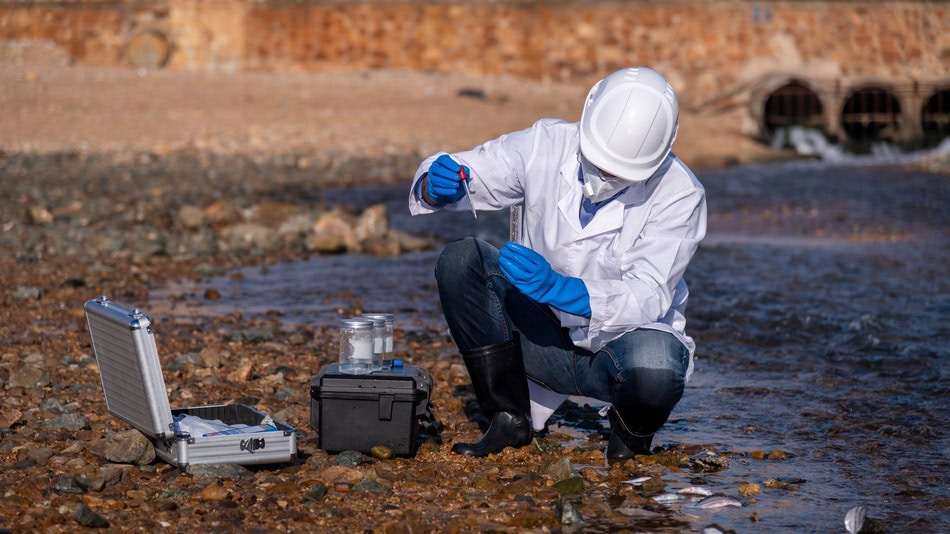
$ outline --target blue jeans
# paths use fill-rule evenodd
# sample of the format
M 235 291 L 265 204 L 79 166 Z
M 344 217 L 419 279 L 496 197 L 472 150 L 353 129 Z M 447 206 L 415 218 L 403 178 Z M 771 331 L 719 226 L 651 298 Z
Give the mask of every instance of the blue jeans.
M 575 346 L 550 308 L 527 297 L 505 278 L 498 263 L 498 249 L 483 241 L 469 237 L 448 243 L 436 264 L 436 276 L 443 311 L 454 340 L 460 350 L 465 351 L 510 340 L 514 331 L 519 332 L 526 371 L 529 378 L 558 393 L 585 396 L 612 403 L 633 434 L 650 436 L 664 424 L 673 408 L 682 396 L 689 356 L 687 348 L 671 333 L 646 329 L 633 330 L 610 342 L 595 353 Z

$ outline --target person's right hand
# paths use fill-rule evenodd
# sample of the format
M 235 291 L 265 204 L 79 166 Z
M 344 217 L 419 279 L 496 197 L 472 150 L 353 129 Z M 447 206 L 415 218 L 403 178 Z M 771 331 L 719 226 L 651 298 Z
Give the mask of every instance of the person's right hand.
M 428 198 L 441 205 L 454 203 L 461 199 L 465 193 L 459 172 L 462 167 L 447 154 L 443 154 L 436 159 L 429 168 L 425 192 Z M 466 178 L 470 177 L 469 169 L 464 166 Z

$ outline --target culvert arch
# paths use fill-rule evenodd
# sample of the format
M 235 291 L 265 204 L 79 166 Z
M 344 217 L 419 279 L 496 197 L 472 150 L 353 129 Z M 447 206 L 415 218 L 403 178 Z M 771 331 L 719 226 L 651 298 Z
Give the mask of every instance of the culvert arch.
M 920 119 L 923 140 L 926 145 L 937 145 L 944 139 L 950 136 L 950 87 L 938 89 L 928 98 L 923 102 Z
M 902 116 L 901 102 L 895 90 L 883 84 L 881 85 L 869 85 L 853 89 L 844 98 L 841 106 L 840 121 L 842 130 L 849 141 L 860 145 L 878 141 L 891 141 L 899 139 L 901 134 Z
M 762 105 L 761 118 L 763 128 L 766 135 L 770 137 L 779 129 L 794 126 L 800 126 L 825 131 L 827 127 L 825 108 L 819 93 L 810 83 L 799 79 L 789 79 L 784 83 L 766 92 Z

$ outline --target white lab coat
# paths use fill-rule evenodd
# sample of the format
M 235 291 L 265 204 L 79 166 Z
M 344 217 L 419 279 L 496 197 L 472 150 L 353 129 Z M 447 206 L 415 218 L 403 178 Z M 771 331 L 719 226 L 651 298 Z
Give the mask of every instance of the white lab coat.
M 579 138 L 578 124 L 544 118 L 527 129 L 508 134 L 452 156 L 471 169 L 470 194 L 454 204 L 435 209 L 419 198 L 416 183 L 440 153 L 429 157 L 419 166 L 408 202 L 413 215 L 430 213 L 438 209 L 469 210 L 471 201 L 477 210 L 498 210 L 523 204 L 522 242 L 545 257 L 557 273 L 583 279 L 590 296 L 591 318 L 580 317 L 552 308 L 576 346 L 596 352 L 607 343 L 638 327 L 672 332 L 689 349 L 690 359 L 686 379 L 692 374 L 695 343 L 685 332 L 685 309 L 689 292 L 682 276 L 706 231 L 706 201 L 703 187 L 687 166 L 672 154 L 649 180 L 630 186 L 621 195 L 600 209 L 586 227 L 580 227 L 579 210 L 582 197 L 578 158 Z

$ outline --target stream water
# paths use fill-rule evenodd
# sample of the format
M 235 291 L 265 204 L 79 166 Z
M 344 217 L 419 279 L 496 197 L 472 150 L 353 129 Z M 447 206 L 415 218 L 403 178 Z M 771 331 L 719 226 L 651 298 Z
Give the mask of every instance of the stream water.
M 947 378 L 950 244 L 949 177 L 875 165 L 829 165 L 812 160 L 740 167 L 701 173 L 709 204 L 709 233 L 686 274 L 690 289 L 688 331 L 697 341 L 696 371 L 683 398 L 654 445 L 688 444 L 718 449 L 730 462 L 728 469 L 706 477 L 710 490 L 741 498 L 746 506 L 704 511 L 684 501 L 669 505 L 647 530 L 698 531 L 713 523 L 725 530 L 765 532 L 843 532 L 845 512 L 860 504 L 890 532 L 950 532 L 950 461 L 947 435 L 950 407 Z M 174 308 L 176 314 L 262 313 L 280 308 L 285 322 L 333 325 L 356 300 L 362 308 L 396 312 L 398 329 L 443 325 L 432 272 L 438 250 L 392 258 L 334 256 L 244 270 L 240 280 L 227 276 L 156 290 L 151 300 Z M 387 203 L 394 228 L 445 239 L 471 234 L 502 244 L 507 234 L 507 213 L 481 214 L 476 222 L 468 212 L 411 218 L 406 211 L 406 187 L 381 186 L 328 192 L 325 200 L 358 206 Z M 763 484 L 763 493 L 750 498 L 739 497 L 737 489 L 742 481 Z M 582 434 L 594 430 L 567 420 L 553 420 L 552 426 Z M 693 485 L 693 473 L 670 474 L 669 488 Z M 757 460 L 752 451 L 787 452 L 787 460 Z M 222 297 L 212 302 L 200 297 L 204 288 L 215 287 Z M 631 524 L 646 528 L 642 518 L 631 517 Z

